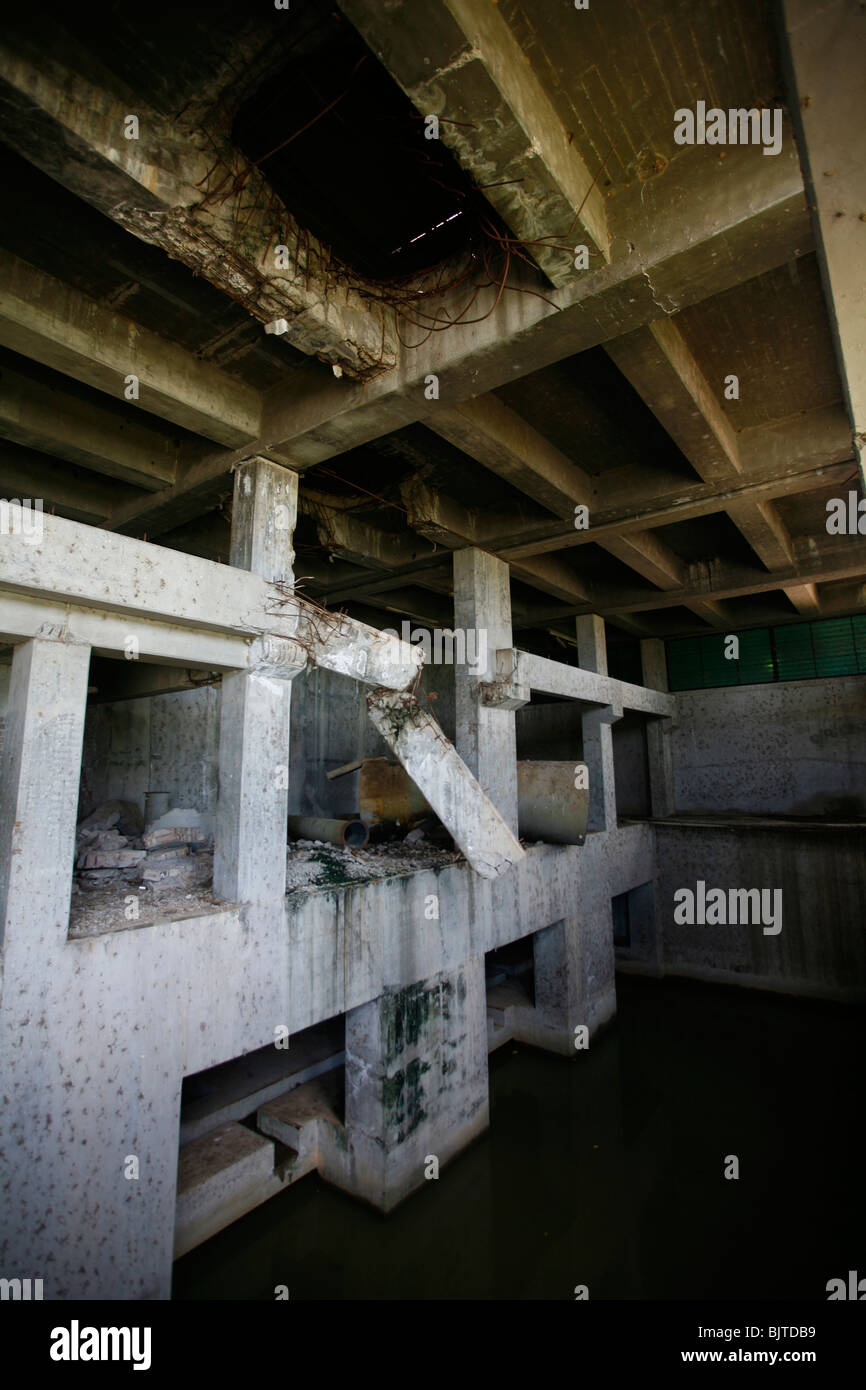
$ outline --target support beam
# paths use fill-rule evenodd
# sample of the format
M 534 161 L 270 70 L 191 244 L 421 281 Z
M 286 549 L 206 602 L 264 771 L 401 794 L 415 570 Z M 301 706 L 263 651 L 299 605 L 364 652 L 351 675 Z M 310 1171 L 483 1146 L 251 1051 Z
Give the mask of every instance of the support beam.
M 575 504 L 591 502 L 592 479 L 495 395 L 487 394 L 451 407 L 444 405 L 423 420 L 426 426 L 516 488 L 562 518 L 573 518 Z
M 45 512 L 57 509 L 71 520 L 93 525 L 103 522 L 108 516 L 118 493 L 122 495 L 132 490 L 126 484 L 105 480 L 75 465 L 55 462 L 40 453 L 12 444 L 0 443 L 0 497 L 42 499 Z
M 484 654 L 483 665 L 471 668 L 464 664 L 455 666 L 456 740 L 457 750 L 514 835 L 518 833 L 517 764 L 515 712 L 511 710 L 485 707 L 478 698 L 477 685 L 495 679 L 496 651 L 512 648 L 509 566 L 487 553 L 474 548 L 456 552 L 454 556 L 454 623 L 457 630 L 474 636 L 474 650 Z
M 440 137 L 485 191 L 487 197 L 554 285 L 574 278 L 572 245 L 582 242 L 599 255 L 601 265 L 610 257 L 604 198 L 596 184 L 597 170 L 590 171 L 575 147 L 502 13 L 486 0 L 429 0 L 422 9 L 406 0 L 384 7 L 375 0 L 341 0 L 341 7 L 424 117 L 433 113 L 441 118 Z
M 0 370 L 0 436 L 55 458 L 62 459 L 149 490 L 157 490 L 174 481 L 178 464 L 178 446 L 172 439 L 132 418 L 135 407 L 98 401 L 86 401 L 71 392 L 43 382 L 4 366 Z M 123 395 L 122 381 L 116 390 L 120 401 Z
M 425 424 L 496 474 L 561 517 L 573 520 L 576 504 L 591 505 L 593 481 L 523 419 L 491 393 L 429 416 Z M 592 538 L 621 561 L 660 587 L 672 587 L 682 579 L 682 564 L 671 550 L 652 536 L 625 539 L 598 536 L 593 531 Z M 513 565 L 515 575 L 565 599 L 579 590 L 589 597 L 578 575 L 558 561 L 543 563 L 537 560 L 532 564 Z
M 744 472 L 738 437 L 676 324 L 668 317 L 606 345 L 606 351 L 655 415 L 705 482 L 720 484 L 736 482 Z M 729 504 L 726 510 L 768 570 L 786 569 L 792 558 L 792 540 L 778 512 L 770 500 L 757 501 L 747 497 Z
M 803 543 L 795 539 L 795 562 L 784 571 L 770 574 L 765 571 L 713 561 L 689 566 L 689 585 L 684 589 L 672 591 L 603 591 L 599 585 L 595 592 L 596 609 L 606 618 L 684 605 L 694 600 L 720 600 L 753 595 L 810 583 L 829 583 L 833 581 L 861 577 L 866 570 L 866 544 L 852 540 L 846 545 L 835 545 L 818 550 L 808 548 L 815 543 L 806 538 Z M 546 625 L 568 616 L 570 609 L 559 609 L 537 614 L 536 623 Z
M 425 541 L 420 541 L 411 534 L 389 532 L 361 521 L 345 513 L 314 504 L 308 507 L 302 504 L 302 510 L 315 516 L 320 543 L 328 553 L 356 565 L 379 570 L 402 567 L 435 555 L 435 549 Z
M 232 448 L 254 439 L 260 430 L 261 402 L 260 393 L 126 317 L 97 303 L 70 286 L 0 249 L 0 344 L 98 389 L 122 403 L 128 376 L 138 377 L 140 408 Z

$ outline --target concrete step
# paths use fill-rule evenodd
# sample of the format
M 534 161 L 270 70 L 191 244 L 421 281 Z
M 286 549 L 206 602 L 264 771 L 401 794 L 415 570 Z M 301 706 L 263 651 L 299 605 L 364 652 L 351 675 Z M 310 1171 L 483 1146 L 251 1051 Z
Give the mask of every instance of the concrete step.
M 298 1151 L 301 1158 L 317 1156 L 319 1122 L 324 1121 L 333 1126 L 341 1126 L 338 1112 L 340 1077 L 334 1073 L 317 1078 L 262 1106 L 257 1112 L 256 1123 L 261 1132 L 278 1140 L 283 1144 Z
M 517 979 L 511 978 L 500 984 L 487 989 L 487 1006 L 488 1016 L 504 1014 L 505 1010 L 511 1008 L 528 1008 L 533 1006 L 527 989 Z
M 275 1171 L 276 1147 L 273 1141 L 238 1124 L 231 1122 L 181 1147 L 179 1156 L 174 1245 L 174 1259 L 180 1257 L 250 1211 L 282 1189 L 285 1181 Z
M 344 1061 L 342 1020 L 316 1029 L 312 1036 L 301 1035 L 290 1039 L 288 1050 L 269 1046 L 218 1066 L 185 1082 L 181 1113 L 180 1142 L 185 1145 L 223 1124 L 252 1115 L 261 1105 L 292 1088 L 304 1084 L 317 1076 L 342 1066 Z

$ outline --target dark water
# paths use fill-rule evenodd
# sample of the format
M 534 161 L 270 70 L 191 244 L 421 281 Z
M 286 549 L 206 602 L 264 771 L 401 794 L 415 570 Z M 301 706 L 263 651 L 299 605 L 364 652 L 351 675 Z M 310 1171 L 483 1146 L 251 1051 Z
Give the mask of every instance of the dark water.
M 175 1299 L 273 1299 L 275 1285 L 287 1284 L 291 1299 L 573 1299 L 576 1284 L 588 1285 L 590 1299 L 826 1298 L 826 1281 L 855 1269 L 866 1275 L 866 1205 L 863 1200 L 862 1089 L 864 1014 L 858 1010 L 688 982 L 620 978 L 618 1021 L 573 1062 L 509 1043 L 491 1057 L 491 1127 L 487 1134 L 387 1219 L 310 1175 L 176 1264 Z M 740 1180 L 723 1178 L 725 1156 L 739 1156 Z

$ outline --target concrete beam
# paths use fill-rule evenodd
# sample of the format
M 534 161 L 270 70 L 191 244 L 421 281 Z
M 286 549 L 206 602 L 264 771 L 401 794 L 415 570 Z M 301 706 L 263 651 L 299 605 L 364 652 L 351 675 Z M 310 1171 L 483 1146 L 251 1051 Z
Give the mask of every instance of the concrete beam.
M 394 366 L 396 344 L 382 308 L 328 279 L 329 259 L 324 247 L 300 227 L 261 174 L 212 124 L 205 130 L 184 129 L 183 122 L 165 119 L 137 94 L 133 106 L 139 121 L 139 139 L 124 139 L 124 122 L 130 106 L 52 59 L 44 58 L 37 67 L 6 45 L 0 51 L 0 94 L 3 100 L 5 137 L 23 156 L 145 242 L 156 245 L 244 305 L 264 325 L 285 318 L 293 346 L 340 367 L 347 375 L 363 378 Z M 290 269 L 277 268 L 276 244 L 290 247 Z
M 866 569 L 866 544 L 855 542 L 852 538 L 849 544 L 813 549 L 814 542 L 806 537 L 803 543 L 794 538 L 795 562 L 784 570 L 775 573 L 712 561 L 689 566 L 689 586 L 683 589 L 668 591 L 603 592 L 601 585 L 596 588 L 596 610 L 606 617 L 614 617 L 621 613 L 632 615 L 644 611 L 686 605 L 693 600 L 721 600 L 752 595 L 812 583 L 825 583 L 862 576 Z M 537 623 L 543 626 L 568 616 L 568 608 L 537 614 Z
M 262 576 L 46 515 L 41 540 L 32 545 L 28 537 L 14 534 L 0 538 L 0 591 L 122 615 L 128 634 L 135 635 L 141 623 L 155 621 L 202 631 L 244 636 L 248 640 L 270 636 L 297 642 L 317 664 L 368 683 L 402 690 L 415 679 L 422 659 L 417 649 L 339 614 L 327 613 L 287 587 L 269 583 Z
M 676 324 L 667 318 L 606 345 L 606 350 L 706 483 L 733 483 L 744 472 L 738 437 Z M 729 504 L 726 510 L 767 570 L 779 570 L 789 566 L 792 556 L 791 538 L 773 503 L 745 497 Z
M 118 313 L 96 303 L 68 285 L 0 249 L 0 343 L 123 401 L 127 376 L 139 378 L 139 407 L 232 448 L 256 438 L 260 428 L 261 400 L 258 392 Z
M 12 444 L 0 444 L 0 498 L 43 499 L 44 511 L 59 509 L 73 520 L 87 524 L 100 524 L 108 517 L 118 491 L 126 491 L 125 485 L 106 481 L 78 467 L 52 461 L 43 454 Z
M 562 518 L 573 518 L 575 504 L 589 503 L 592 492 L 591 478 L 516 413 L 494 395 L 489 394 L 448 407 L 444 405 L 423 420 L 426 426 L 497 475 Z
M 524 859 L 524 852 L 503 817 L 483 791 L 478 782 L 434 719 L 407 693 L 372 691 L 368 696 L 368 713 L 373 724 L 437 814 L 474 870 L 483 877 L 496 878 Z
M 588 667 L 575 667 L 517 650 L 514 654 L 513 679 L 517 685 L 542 692 L 601 706 L 610 706 L 616 709 L 628 709 L 651 715 L 672 717 L 676 709 L 675 698 L 655 689 L 648 689 L 610 677 L 606 672 L 597 672 Z
M 178 446 L 170 438 L 130 418 L 132 408 L 85 401 L 67 391 L 51 386 L 4 366 L 0 370 L 0 436 L 45 454 L 74 463 L 149 490 L 157 490 L 174 481 L 178 462 Z M 118 397 L 123 399 L 121 382 Z
M 817 7 L 806 0 L 784 0 L 782 19 L 791 110 L 815 228 L 819 259 L 854 440 L 866 486 L 866 279 L 862 273 L 866 248 L 864 189 L 866 185 L 866 125 L 851 114 L 862 110 L 863 59 L 866 48 L 866 17 L 862 7 L 847 0 L 830 0 Z
M 566 458 L 559 450 L 494 395 L 486 395 L 428 417 L 426 425 L 518 489 L 561 516 L 573 520 L 575 505 L 592 501 L 593 480 Z M 682 566 L 676 555 L 653 536 L 621 538 L 602 537 L 593 532 L 592 539 L 628 566 L 660 587 L 675 587 L 682 579 Z M 580 591 L 589 596 L 578 575 L 560 562 L 535 560 L 532 564 L 514 563 L 518 556 L 509 555 L 515 575 L 564 600 Z
M 320 543 L 329 553 L 354 564 L 373 569 L 385 569 L 398 568 L 435 555 L 435 548 L 409 534 L 389 532 L 363 522 L 344 512 L 324 508 L 317 504 L 305 505 L 302 498 L 302 510 L 315 517 Z
M 422 9 L 405 1 L 384 8 L 373 0 L 340 0 L 342 9 L 423 115 L 437 114 L 441 121 L 439 136 L 473 177 L 517 239 L 556 286 L 574 278 L 572 245 L 582 242 L 604 262 L 610 255 L 604 199 L 595 181 L 599 170 L 588 170 L 501 12 L 485 0 L 433 0 Z
M 814 618 L 819 616 L 821 612 L 821 603 L 816 584 L 810 583 L 801 585 L 788 585 L 785 589 L 785 593 L 794 606 L 801 615 Z

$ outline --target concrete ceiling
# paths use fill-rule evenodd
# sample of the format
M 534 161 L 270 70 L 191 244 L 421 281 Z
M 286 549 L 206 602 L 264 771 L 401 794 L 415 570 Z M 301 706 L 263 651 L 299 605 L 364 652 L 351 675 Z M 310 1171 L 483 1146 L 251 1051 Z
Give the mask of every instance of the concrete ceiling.
M 226 558 L 232 466 L 259 453 L 302 471 L 297 565 L 309 593 L 330 604 L 439 622 L 448 611 L 452 551 L 478 544 L 511 564 L 515 622 L 527 647 L 574 640 L 574 614 L 600 611 L 620 634 L 663 636 L 861 611 L 866 549 L 855 537 L 844 549 L 825 533 L 826 500 L 859 483 L 822 276 L 789 123 L 782 155 L 675 145 L 672 111 L 702 99 L 728 107 L 785 103 L 777 42 L 767 3 L 611 3 L 579 12 L 558 3 L 482 5 L 482 0 L 431 0 L 407 28 L 404 6 L 345 0 L 342 14 L 299 2 L 255 25 L 231 4 L 191 10 L 116 8 L 114 23 L 72 13 L 18 15 L 0 56 L 1 174 L 7 194 L 0 253 L 0 496 L 43 495 L 47 509 L 214 558 Z M 454 206 L 455 188 L 489 215 L 489 260 L 472 238 L 442 242 L 438 298 L 430 281 L 364 281 L 385 244 Z M 283 238 L 294 257 L 290 275 L 276 280 L 268 255 Z M 574 272 L 568 248 L 579 240 L 593 248 L 590 271 Z M 442 140 L 422 149 L 425 111 L 440 113 Z M 111 122 L 138 112 L 141 138 L 127 142 Z M 140 400 L 123 399 L 126 372 L 141 376 Z M 575 506 L 589 507 L 590 530 L 574 530 Z M 263 323 L 284 315 L 285 335 L 266 336 Z M 429 372 L 439 377 L 438 401 L 424 394 Z M 725 398 L 725 379 L 738 377 L 739 399 Z M 424 289 L 417 313 L 406 298 Z

